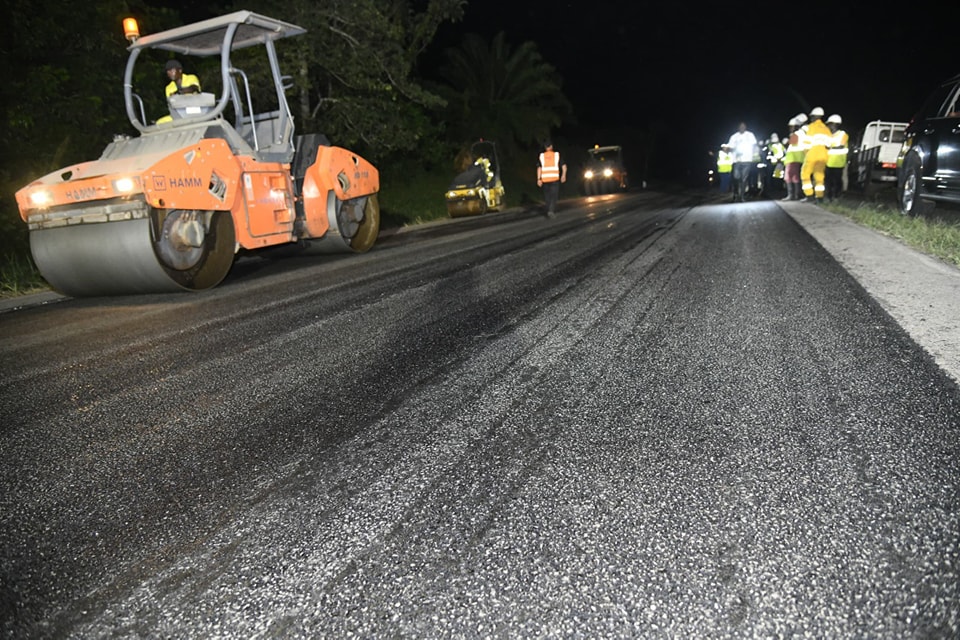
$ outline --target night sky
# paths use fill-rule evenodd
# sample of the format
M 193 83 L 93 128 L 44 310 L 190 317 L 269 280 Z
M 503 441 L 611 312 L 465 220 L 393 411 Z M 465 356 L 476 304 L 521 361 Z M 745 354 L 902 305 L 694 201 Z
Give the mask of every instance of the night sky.
M 656 130 L 659 172 L 677 177 L 698 172 L 709 163 L 706 153 L 728 139 L 742 119 L 760 139 L 774 131 L 785 135 L 789 118 L 817 106 L 843 117 L 845 130 L 852 133 L 874 119 L 908 121 L 937 83 L 960 72 L 957 24 L 951 4 L 926 1 L 903 3 L 895 9 L 884 3 L 859 3 L 837 0 L 821 3 L 712 3 L 708 5 L 686 2 L 546 2 L 542 0 L 511 2 L 470 0 L 462 23 L 442 25 L 434 50 L 456 43 L 465 31 L 489 37 L 502 30 L 512 46 L 530 39 L 563 77 L 565 93 L 574 106 L 578 124 L 565 125 L 554 137 L 589 137 L 594 130 L 599 144 L 619 143 L 610 139 L 630 129 Z
M 828 114 L 841 114 L 847 132 L 854 134 L 871 120 L 909 121 L 936 84 L 960 72 L 955 4 L 936 0 L 914 0 L 897 4 L 835 0 L 820 3 L 762 2 L 683 2 L 527 0 L 469 0 L 463 21 L 443 24 L 422 61 L 421 71 L 438 65 L 445 47 L 456 46 L 465 32 L 490 37 L 503 30 L 511 47 L 530 40 L 562 76 L 564 93 L 573 105 L 577 122 L 566 124 L 552 137 L 601 144 L 622 144 L 629 161 L 629 141 L 638 132 L 656 131 L 655 172 L 670 178 L 698 177 L 713 163 L 706 153 L 728 140 L 741 120 L 760 138 L 787 133 L 787 120 L 818 105 Z M 187 19 L 210 17 L 201 4 L 183 3 L 182 11 Z

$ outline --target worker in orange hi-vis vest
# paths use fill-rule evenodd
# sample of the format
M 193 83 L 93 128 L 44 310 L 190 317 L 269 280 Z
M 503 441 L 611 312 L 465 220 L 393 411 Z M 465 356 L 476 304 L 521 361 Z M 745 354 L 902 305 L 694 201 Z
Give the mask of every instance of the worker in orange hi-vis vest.
M 560 184 L 566 182 L 567 166 L 560 158 L 560 153 L 554 150 L 552 142 L 548 139 L 544 144 L 544 150 L 539 156 L 539 160 L 537 168 L 537 183 L 543 190 L 546 206 L 546 215 L 551 218 L 555 216 L 556 206 L 559 196 Z

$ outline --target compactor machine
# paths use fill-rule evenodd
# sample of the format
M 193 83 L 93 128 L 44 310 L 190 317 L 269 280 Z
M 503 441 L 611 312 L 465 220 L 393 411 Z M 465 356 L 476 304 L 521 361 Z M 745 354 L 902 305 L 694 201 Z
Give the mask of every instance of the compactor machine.
M 587 149 L 587 160 L 583 176 L 583 187 L 586 195 L 598 195 L 626 191 L 628 187 L 627 174 L 622 155 L 622 149 L 619 145 L 603 146 L 596 145 L 591 149 Z
M 495 143 L 491 141 L 481 140 L 471 146 L 471 155 L 473 162 L 465 171 L 456 176 L 446 192 L 446 200 L 448 212 L 451 217 L 458 217 L 498 211 L 502 208 L 505 190 L 501 180 L 500 169 Z
M 354 152 L 331 145 L 321 134 L 295 135 L 293 118 L 285 94 L 290 78 L 281 75 L 275 41 L 305 33 L 302 27 L 247 11 L 241 11 L 142 37 L 133 21 L 124 21 L 130 51 L 122 83 L 127 116 L 139 136 L 117 135 L 97 160 L 67 167 L 34 181 L 15 194 L 22 218 L 28 224 L 32 254 L 41 274 L 53 288 L 72 297 L 207 289 L 218 285 L 228 273 L 238 252 L 282 246 L 320 253 L 368 251 L 379 234 L 379 171 Z M 175 55 L 186 70 L 199 58 L 219 58 L 219 93 L 171 94 L 162 113 L 147 114 L 146 101 L 135 91 L 136 61 L 148 49 L 153 57 Z M 266 53 L 263 63 L 238 54 L 251 68 L 245 70 L 235 65 L 231 53 L 256 46 Z M 266 92 L 255 89 L 253 67 L 270 70 Z M 163 92 L 160 82 L 145 91 Z

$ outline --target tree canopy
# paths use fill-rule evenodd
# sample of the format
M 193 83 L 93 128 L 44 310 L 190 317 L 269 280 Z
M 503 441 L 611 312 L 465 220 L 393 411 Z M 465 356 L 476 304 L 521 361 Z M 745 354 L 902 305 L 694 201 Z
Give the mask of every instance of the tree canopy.
M 446 100 L 445 119 L 451 137 L 464 143 L 483 137 L 498 141 L 508 154 L 536 145 L 573 116 L 572 106 L 562 92 L 562 80 L 554 67 L 543 59 L 535 43 L 527 41 L 514 48 L 507 41 L 504 32 L 499 32 L 489 42 L 477 34 L 468 34 L 459 47 L 447 49 L 447 61 L 439 71 L 443 84 L 434 85 L 438 93 Z
M 65 164 L 90 159 L 91 151 L 99 151 L 113 134 L 130 131 L 122 100 L 122 74 L 127 54 L 121 26 L 123 17 L 136 12 L 161 29 L 177 24 L 176 14 L 170 11 L 133 5 L 122 0 L 105 0 L 93 3 L 66 3 L 43 1 L 12 0 L 8 6 L 0 40 L 0 54 L 7 75 L 1 85 L 3 126 L 0 132 L 4 170 L 8 177 L 24 177 L 52 171 Z
M 294 74 L 295 95 L 290 98 L 302 130 L 322 132 L 336 144 L 354 149 L 375 160 L 395 152 L 407 152 L 421 148 L 427 139 L 437 139 L 438 131 L 429 116 L 430 111 L 443 105 L 442 99 L 424 88 L 414 74 L 416 60 L 431 41 L 441 23 L 462 19 L 465 0 L 429 0 L 418 2 L 406 0 L 330 0 L 320 3 L 303 0 L 262 0 L 254 3 L 244 2 L 243 7 L 291 22 L 307 29 L 307 34 L 283 43 L 279 49 L 282 66 Z
M 180 21 L 175 12 L 120 0 L 103 0 L 91 3 L 64 3 L 51 0 L 11 0 L 5 6 L 5 19 L 0 26 L 0 62 L 5 70 L 5 80 L 0 85 L 0 194 L 0 254 L 7 254 L 25 243 L 26 231 L 17 213 L 14 192 L 31 180 L 69 164 L 96 158 L 113 135 L 131 131 L 122 102 L 122 78 L 126 55 L 126 42 L 123 38 L 122 18 L 136 13 L 161 30 L 175 25 Z

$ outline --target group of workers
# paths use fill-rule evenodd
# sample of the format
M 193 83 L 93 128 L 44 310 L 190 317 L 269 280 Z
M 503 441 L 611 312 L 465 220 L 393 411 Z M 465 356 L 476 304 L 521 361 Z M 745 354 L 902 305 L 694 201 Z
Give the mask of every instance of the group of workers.
M 717 157 L 717 166 L 722 193 L 733 191 L 733 200 L 743 202 L 753 187 L 766 192 L 776 189 L 779 183 L 786 192 L 784 200 L 804 200 L 814 202 L 839 198 L 844 189 L 848 152 L 849 136 L 842 128 L 842 117 L 834 113 L 824 120 L 825 111 L 820 107 L 815 107 L 808 113 L 799 113 L 788 121 L 789 132 L 782 142 L 777 133 L 772 133 L 766 141 L 759 142 L 743 121 L 727 143 L 722 145 Z

